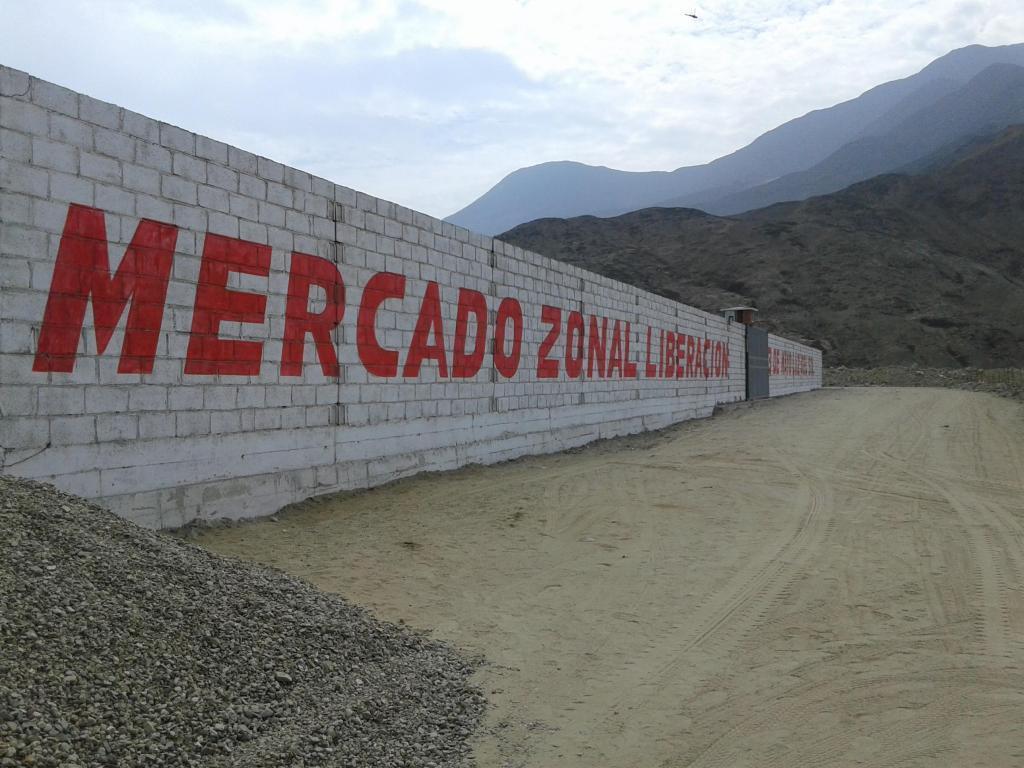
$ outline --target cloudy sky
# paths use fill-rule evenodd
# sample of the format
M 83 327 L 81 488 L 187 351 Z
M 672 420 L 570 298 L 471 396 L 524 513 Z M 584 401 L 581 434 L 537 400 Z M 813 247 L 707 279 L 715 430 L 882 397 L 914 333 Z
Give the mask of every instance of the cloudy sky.
M 1024 42 L 1024 3 L 1017 0 L 484 0 L 55 0 L 0 0 L 0 17 L 6 30 L 0 61 L 30 73 L 242 147 L 434 215 L 445 216 L 467 204 L 517 167 L 564 159 L 631 170 L 664 170 L 707 161 L 740 147 L 783 121 L 855 96 L 878 83 L 912 74 L 948 50 L 974 43 L 990 45 Z

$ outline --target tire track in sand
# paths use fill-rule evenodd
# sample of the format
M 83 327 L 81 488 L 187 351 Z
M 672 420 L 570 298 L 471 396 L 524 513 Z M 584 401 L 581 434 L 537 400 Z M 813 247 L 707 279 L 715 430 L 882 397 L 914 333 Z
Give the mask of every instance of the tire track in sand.
M 724 657 L 764 620 L 766 613 L 784 599 L 791 584 L 800 574 L 800 566 L 832 531 L 834 521 L 823 519 L 823 510 L 831 510 L 831 493 L 823 483 L 780 452 L 775 458 L 798 480 L 804 508 L 795 528 L 771 546 L 763 547 L 757 560 L 731 579 L 724 588 L 707 596 L 690 616 L 683 618 L 692 626 L 681 638 L 678 633 L 665 633 L 648 646 L 642 655 L 651 662 L 635 665 L 650 670 L 641 681 L 631 675 L 623 678 L 618 689 L 623 692 L 608 708 L 613 711 L 635 710 L 658 696 L 674 696 L 682 668 L 687 667 L 689 654 L 698 651 L 707 651 L 713 640 L 713 654 Z M 615 717 L 605 718 L 603 728 L 615 728 Z

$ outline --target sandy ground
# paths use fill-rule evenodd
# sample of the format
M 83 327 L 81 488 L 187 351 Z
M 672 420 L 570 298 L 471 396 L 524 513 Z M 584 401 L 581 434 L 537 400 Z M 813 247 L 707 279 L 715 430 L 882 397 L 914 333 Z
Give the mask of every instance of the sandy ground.
M 1024 407 L 991 395 L 934 389 L 832 389 L 747 407 L 661 433 L 610 442 L 578 452 L 413 479 L 380 490 L 305 503 L 273 521 L 209 531 L 198 542 L 216 551 L 267 562 L 369 606 L 391 621 L 401 620 L 488 658 L 478 677 L 492 705 L 475 750 L 480 766 L 723 766 L 1024 766 Z

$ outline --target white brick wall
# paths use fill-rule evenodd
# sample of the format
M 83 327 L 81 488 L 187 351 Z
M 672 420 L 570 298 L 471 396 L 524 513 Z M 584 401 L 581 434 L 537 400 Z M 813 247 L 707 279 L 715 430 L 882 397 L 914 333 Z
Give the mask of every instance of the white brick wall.
M 104 502 L 123 515 L 151 527 L 177 526 L 195 518 L 256 516 L 317 493 L 370 486 L 415 473 L 550 451 L 708 415 L 716 404 L 744 398 L 743 326 L 332 183 L 227 145 L 0 67 L 0 461 L 3 471 L 43 479 Z M 71 371 L 33 370 L 59 249 L 72 205 L 98 209 L 106 232 L 110 276 L 115 274 L 144 219 L 174 226 L 173 258 L 151 372 L 120 371 L 132 302 L 122 310 L 102 353 L 91 294 Z M 235 292 L 228 309 L 259 296 L 266 305 L 252 319 L 222 318 L 214 341 L 238 351 L 262 345 L 253 370 L 203 374 L 187 371 L 205 250 L 219 235 L 270 248 L 267 275 L 228 271 L 226 290 Z M 329 337 L 341 368 L 339 377 L 324 373 L 311 335 L 303 337 L 300 376 L 282 373 L 288 289 L 297 257 L 294 252 L 324 259 L 339 270 L 344 284 L 344 315 Z M 371 331 L 383 347 L 398 352 L 396 375 L 374 375 L 363 360 L 359 310 L 373 294 L 366 285 L 383 271 L 404 277 L 404 295 L 381 302 Z M 478 372 L 455 371 L 453 353 L 461 290 L 483 295 L 487 341 Z M 405 368 L 422 309 L 432 294 L 439 301 L 446 371 L 433 359 Z M 504 299 L 515 299 L 522 314 L 522 343 L 518 368 L 506 377 L 494 348 L 497 316 Z M 579 375 L 567 373 L 567 327 L 579 312 L 587 335 Z M 559 334 L 547 357 L 558 370 L 550 378 L 538 376 L 539 353 L 552 325 L 543 318 L 545 306 L 558 310 Z M 604 377 L 595 346 L 592 376 L 588 356 L 591 317 L 599 331 L 607 321 Z M 773 395 L 808 387 L 812 382 L 772 379 Z M 304 309 L 314 313 L 326 307 L 327 294 L 315 286 Z M 681 349 L 666 372 L 663 337 Z M 727 346 L 728 366 L 704 376 L 704 358 L 712 368 Z M 470 320 L 464 347 L 473 350 L 478 326 Z M 696 340 L 713 342 L 702 356 Z
M 775 397 L 818 389 L 822 387 L 822 351 L 769 333 L 769 396 Z

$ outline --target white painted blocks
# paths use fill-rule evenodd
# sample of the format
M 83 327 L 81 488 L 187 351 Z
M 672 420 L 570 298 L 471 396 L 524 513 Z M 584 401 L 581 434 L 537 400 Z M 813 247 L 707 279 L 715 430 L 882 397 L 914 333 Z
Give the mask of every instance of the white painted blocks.
M 314 494 L 378 484 L 408 474 L 561 449 L 709 414 L 715 405 L 745 397 L 742 326 L 315 177 L 296 169 L 0 67 L 0 444 L 4 470 L 43 479 L 107 503 L 119 513 L 148 526 L 176 526 L 198 517 L 259 515 Z M 809 385 L 804 379 L 774 382 L 778 395 Z
M 769 396 L 774 397 L 819 389 L 822 385 L 822 354 L 819 350 L 769 333 Z

